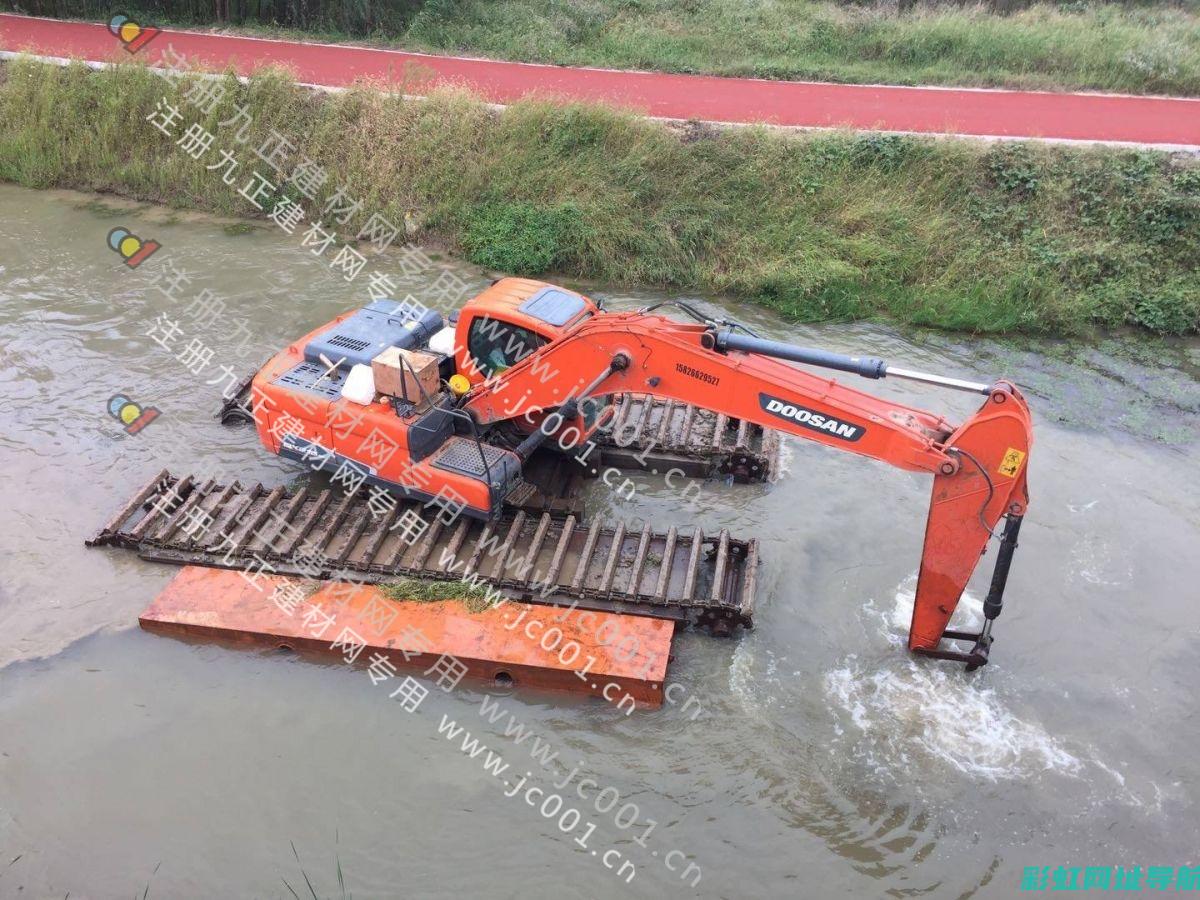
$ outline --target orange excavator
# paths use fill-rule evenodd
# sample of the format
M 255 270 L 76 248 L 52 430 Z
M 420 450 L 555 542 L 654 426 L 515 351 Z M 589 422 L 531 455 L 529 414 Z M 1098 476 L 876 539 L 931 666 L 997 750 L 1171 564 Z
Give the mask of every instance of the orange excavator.
M 466 303 L 449 326 L 437 312 L 384 300 L 339 317 L 281 351 L 254 376 L 250 394 L 259 438 L 270 451 L 330 471 L 353 469 L 361 478 L 405 498 L 454 503 L 455 512 L 487 520 L 500 516 L 506 495 L 521 483 L 523 466 L 540 447 L 575 453 L 612 416 L 612 395 L 634 393 L 679 401 L 932 477 L 932 492 L 908 645 L 917 654 L 967 663 L 968 670 L 986 664 L 1028 496 L 1026 478 L 1033 427 L 1027 402 L 1012 382 L 977 383 L 899 368 L 873 357 L 855 357 L 763 339 L 734 322 L 707 319 L 687 304 L 676 304 L 695 321 L 684 322 L 658 314 L 663 304 L 631 312 L 610 312 L 577 292 L 527 279 L 504 278 Z M 980 394 L 983 405 L 964 422 L 956 425 L 935 414 L 887 401 L 790 363 L 872 379 L 897 378 Z M 990 538 L 1000 544 L 978 634 L 946 628 Z M 388 393 L 373 383 L 382 358 L 400 375 Z M 956 649 L 945 640 L 972 642 L 969 650 Z

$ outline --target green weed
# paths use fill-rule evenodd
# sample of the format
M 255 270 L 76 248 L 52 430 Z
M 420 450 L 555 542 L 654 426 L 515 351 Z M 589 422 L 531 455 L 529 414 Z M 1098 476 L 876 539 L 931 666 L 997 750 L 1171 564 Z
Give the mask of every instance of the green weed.
M 490 202 L 473 207 L 466 211 L 462 242 L 469 259 L 485 267 L 523 275 L 538 274 L 558 267 L 564 260 L 564 249 L 571 241 L 570 232 L 580 213 L 570 204 L 547 208 L 524 203 Z
M 492 605 L 488 588 L 482 585 L 474 585 L 461 581 L 433 581 L 410 578 L 403 578 L 390 582 L 378 584 L 378 589 L 388 598 L 398 601 L 431 602 L 450 601 L 461 601 L 469 612 L 476 613 L 486 610 Z

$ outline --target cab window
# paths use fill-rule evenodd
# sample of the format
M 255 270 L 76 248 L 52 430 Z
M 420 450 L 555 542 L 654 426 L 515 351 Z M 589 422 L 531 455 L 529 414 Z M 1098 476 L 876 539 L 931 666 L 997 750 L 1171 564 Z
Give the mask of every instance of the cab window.
M 481 316 L 472 321 L 468 335 L 468 352 L 484 377 L 490 377 L 500 373 L 519 362 L 545 344 L 547 339 L 528 329 L 497 319 Z

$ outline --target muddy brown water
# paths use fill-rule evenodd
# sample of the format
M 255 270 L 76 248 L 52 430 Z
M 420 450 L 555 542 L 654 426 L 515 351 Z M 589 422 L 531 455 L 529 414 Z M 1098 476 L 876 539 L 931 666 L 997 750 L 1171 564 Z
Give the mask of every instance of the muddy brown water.
M 470 686 L 432 693 L 409 713 L 358 669 L 163 639 L 139 631 L 135 618 L 173 573 L 123 551 L 85 549 L 82 542 L 142 480 L 161 467 L 280 483 L 297 476 L 297 466 L 264 455 L 250 430 L 221 428 L 211 417 L 221 387 L 207 384 L 222 363 L 243 371 L 287 341 L 366 299 L 364 283 L 348 284 L 292 239 L 262 228 L 243 234 L 211 220 L 0 186 L 0 496 L 0 897 L 220 896 L 273 897 L 341 895 L 339 874 L 354 897 L 888 896 L 999 897 L 1018 893 L 1025 866 L 1200 865 L 1197 603 L 1200 599 L 1199 352 L 1196 342 L 975 340 L 868 325 L 797 327 L 754 307 L 688 296 L 705 310 L 735 315 L 771 337 L 881 356 L 900 365 L 967 377 L 1011 376 L 1028 392 L 1038 421 L 1029 477 L 1033 494 L 990 667 L 978 673 L 910 658 L 902 648 L 929 490 L 926 479 L 789 439 L 783 477 L 771 488 L 704 484 L 701 499 L 685 501 L 659 478 L 639 477 L 631 499 L 593 484 L 587 501 L 592 514 L 756 535 L 764 543 L 756 630 L 728 641 L 684 633 L 669 672 L 680 702 L 626 717 L 609 705 Z M 579 766 L 561 793 L 582 823 L 568 832 L 501 782 L 522 777 L 549 793 Z M 445 715 L 466 727 L 511 767 L 498 779 L 437 731 Z M 915 385 L 883 384 L 880 394 L 961 417 L 975 400 Z M 116 225 L 164 245 L 140 270 L 128 270 L 104 241 Z M 161 419 L 129 437 L 105 409 L 114 393 L 160 409 Z M 192 293 L 207 287 L 225 300 L 224 321 L 201 327 L 187 311 Z M 171 300 L 153 284 L 169 261 L 193 274 L 189 292 Z M 196 377 L 176 356 L 198 334 L 215 350 L 209 369 Z M 558 755 L 543 767 L 512 731 L 509 715 Z M 183 328 L 172 354 L 146 334 L 163 314 Z M 428 289 L 433 275 L 406 276 L 393 255 L 377 263 L 411 290 Z M 646 303 L 662 294 L 588 288 L 616 306 Z M 472 290 L 486 285 L 487 273 L 442 259 Z M 962 617 L 977 617 L 987 566 L 981 567 Z M 478 711 L 489 696 L 506 710 L 492 725 Z

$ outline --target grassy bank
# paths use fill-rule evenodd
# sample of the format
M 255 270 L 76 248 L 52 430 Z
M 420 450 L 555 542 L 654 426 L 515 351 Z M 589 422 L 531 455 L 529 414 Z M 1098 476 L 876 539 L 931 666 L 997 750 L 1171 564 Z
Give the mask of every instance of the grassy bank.
M 987 4 L 917 4 L 902 13 L 893 2 L 840 3 L 787 0 L 765 3 L 723 0 L 427 0 L 408 28 L 404 42 L 420 47 L 534 61 L 780 78 L 880 83 L 1089 88 L 1131 92 L 1200 94 L 1200 12 L 1195 5 L 1133 4 L 1094 2 L 1038 3 L 1004 16 Z
M 660 284 L 734 294 L 806 320 L 888 317 L 904 322 L 981 332 L 1024 331 L 1072 335 L 1094 326 L 1136 325 L 1161 333 L 1193 333 L 1200 322 L 1200 169 L 1158 154 L 840 134 L 790 136 L 759 130 L 673 129 L 604 109 L 523 103 L 496 114 L 468 96 L 449 94 L 414 102 L 366 91 L 324 96 L 299 89 L 282 77 L 259 77 L 246 87 L 229 78 L 223 100 L 206 116 L 181 100 L 178 133 L 197 120 L 219 137 L 205 158 L 195 161 L 144 120 L 171 84 L 134 66 L 99 72 L 22 62 L 7 67 L 0 89 L 0 178 L 35 187 L 77 187 L 227 214 L 256 213 L 238 192 L 269 129 L 276 129 L 331 172 L 322 201 L 339 185 L 394 222 L 420 220 L 425 230 L 482 265 L 517 273 L 560 272 L 619 283 Z M 229 187 L 204 165 L 217 160 L 222 145 L 235 151 L 243 165 L 237 186 Z M 233 143 L 233 126 L 219 127 L 244 102 L 255 119 L 246 145 Z M 322 206 L 306 203 L 314 220 Z
M 1062 88 L 1200 95 L 1200 4 L 1197 0 L 1124 2 L 1098 0 L 951 2 L 935 0 L 772 0 L 416 0 L 379 4 L 364 0 L 238 0 L 217 17 L 209 0 L 136 0 L 121 10 L 150 23 L 233 25 L 258 32 L 335 40 L 368 40 L 382 45 L 552 63 L 848 82 Z M 105 18 L 112 10 L 98 0 L 0 0 L 0 5 L 53 15 Z

